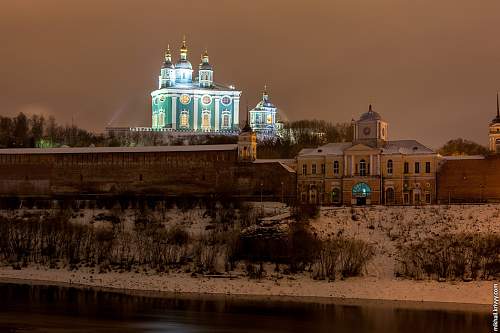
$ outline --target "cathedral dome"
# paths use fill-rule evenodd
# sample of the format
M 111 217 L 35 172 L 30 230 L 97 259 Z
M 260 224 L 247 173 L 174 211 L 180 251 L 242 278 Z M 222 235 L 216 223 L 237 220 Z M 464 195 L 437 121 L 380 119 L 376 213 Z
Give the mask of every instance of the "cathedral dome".
M 382 120 L 382 119 L 381 115 L 377 112 L 373 111 L 372 106 L 370 103 L 369 107 L 369 111 L 362 114 L 359 120 L 362 121 L 378 120 Z
M 187 69 L 192 70 L 192 66 L 190 62 L 187 60 L 181 59 L 175 64 L 175 68 L 178 69 Z
M 274 104 L 270 101 L 268 92 L 267 91 L 267 87 L 265 84 L 264 90 L 262 95 L 262 99 L 256 106 L 256 108 L 260 108 L 264 107 L 269 108 L 276 108 Z
M 171 61 L 167 60 L 163 63 L 162 68 L 163 69 L 173 69 L 175 68 Z
M 212 66 L 208 63 L 201 63 L 199 67 L 199 70 L 213 70 Z

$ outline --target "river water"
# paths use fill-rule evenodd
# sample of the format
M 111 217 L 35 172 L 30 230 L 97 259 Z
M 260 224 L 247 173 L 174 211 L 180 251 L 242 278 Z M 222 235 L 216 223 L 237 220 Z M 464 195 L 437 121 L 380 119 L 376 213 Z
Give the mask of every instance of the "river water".
M 55 286 L 0 283 L 0 332 L 118 332 L 122 333 L 137 332 L 179 332 L 188 333 L 211 332 L 238 333 L 242 332 L 259 333 L 283 332 L 304 333 L 327 332 L 360 332 L 381 333 L 404 332 L 420 333 L 451 332 L 489 332 L 491 320 L 488 311 L 448 310 L 424 309 L 399 303 L 367 304 L 359 305 L 333 304 L 262 299 L 226 297 L 157 297 L 130 295 L 113 292 Z

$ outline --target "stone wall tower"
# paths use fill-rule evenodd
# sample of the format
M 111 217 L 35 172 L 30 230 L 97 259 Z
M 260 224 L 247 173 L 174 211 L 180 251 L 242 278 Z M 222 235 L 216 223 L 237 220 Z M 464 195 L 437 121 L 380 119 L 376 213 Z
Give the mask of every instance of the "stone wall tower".
M 500 152 L 500 115 L 499 96 L 497 91 L 497 113 L 496 117 L 492 120 L 489 126 L 489 148 L 491 152 L 499 154 Z
M 245 126 L 242 130 L 238 138 L 238 158 L 240 162 L 253 162 L 256 158 L 257 140 L 256 133 L 252 129 L 249 124 L 248 119 Z

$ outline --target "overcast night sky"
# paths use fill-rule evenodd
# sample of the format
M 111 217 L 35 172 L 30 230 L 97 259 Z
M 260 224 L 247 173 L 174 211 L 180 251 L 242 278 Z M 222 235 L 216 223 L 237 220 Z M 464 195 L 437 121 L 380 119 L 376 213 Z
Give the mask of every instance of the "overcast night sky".
M 178 60 L 178 50 L 183 34 L 187 36 L 189 59 L 197 69 L 201 52 L 207 47 L 217 82 L 235 85 L 243 91 L 241 113 L 243 118 L 246 103 L 252 106 L 258 102 L 263 85 L 267 82 L 272 100 L 289 120 L 316 118 L 345 123 L 365 112 L 370 101 L 389 123 L 390 139 L 415 139 L 436 148 L 451 138 L 462 137 L 486 144 L 488 123 L 496 113 L 495 95 L 500 86 L 500 2 L 496 0 L 342 0 L 316 1 L 270 0 L 265 1 L 213 0 L 208 1 L 128 0 L 0 0 L 0 111 L 2 115 L 13 115 L 19 112 L 54 115 L 59 122 L 76 124 L 87 129 L 102 131 L 105 126 L 150 126 L 150 92 L 155 89 L 165 47 L 170 43 L 174 60 Z

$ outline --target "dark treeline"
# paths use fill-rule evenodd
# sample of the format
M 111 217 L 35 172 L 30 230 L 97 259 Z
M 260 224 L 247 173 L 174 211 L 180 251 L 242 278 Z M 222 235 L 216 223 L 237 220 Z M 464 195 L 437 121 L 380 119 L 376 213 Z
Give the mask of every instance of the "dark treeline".
M 490 153 L 487 147 L 481 145 L 472 141 L 467 140 L 460 138 L 454 139 L 449 141 L 438 150 L 438 153 L 444 156 L 469 155 L 481 155 L 486 156 Z
M 336 124 L 322 120 L 301 120 L 285 123 L 280 133 L 280 138 L 265 140 L 259 143 L 258 148 L 258 154 L 259 158 L 292 158 L 296 156 L 301 149 L 305 148 L 316 147 L 327 143 L 340 142 L 350 142 L 353 138 L 353 129 L 351 124 L 345 123 L 338 123 Z
M 237 142 L 237 136 L 215 135 L 211 134 L 192 136 L 176 136 L 158 132 L 138 132 L 98 134 L 82 129 L 74 125 L 61 125 L 57 123 L 54 117 L 46 117 L 39 115 L 28 116 L 20 112 L 16 117 L 6 117 L 0 116 L 0 148 L 21 148 L 70 146 L 71 147 L 106 146 L 114 147 L 123 146 L 185 145 L 204 144 L 225 144 Z M 342 142 L 352 140 L 352 126 L 348 124 L 335 124 L 321 120 L 302 120 L 286 123 L 280 133 L 280 138 L 260 141 L 258 147 L 258 153 L 261 158 L 293 158 L 303 147 L 314 147 L 331 142 Z
M 102 144 L 106 139 L 101 135 L 97 135 L 75 126 L 64 125 L 64 126 L 57 124 L 54 117 L 45 118 L 44 116 L 37 115 L 27 116 L 23 113 L 20 113 L 16 116 L 12 118 L 0 116 L 0 148 L 23 148 L 44 147 L 61 146 L 65 145 L 70 146 L 85 146 Z

